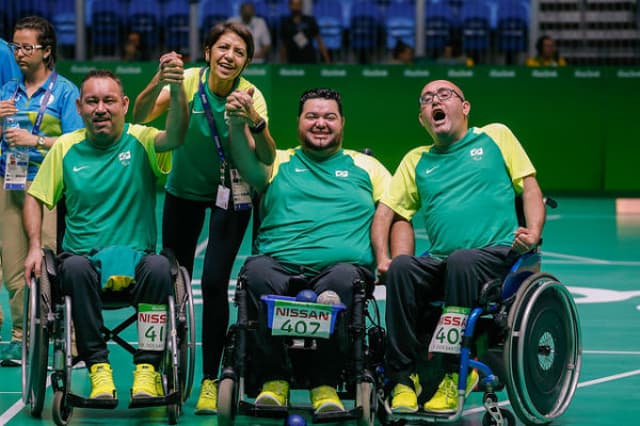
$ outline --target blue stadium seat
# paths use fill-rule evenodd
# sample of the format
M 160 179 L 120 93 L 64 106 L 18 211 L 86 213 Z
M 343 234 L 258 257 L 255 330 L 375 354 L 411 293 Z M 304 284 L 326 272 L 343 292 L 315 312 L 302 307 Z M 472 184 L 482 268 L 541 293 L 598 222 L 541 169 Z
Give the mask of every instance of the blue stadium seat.
M 446 0 L 427 2 L 425 9 L 425 35 L 426 39 L 425 46 L 427 51 L 431 52 L 435 51 L 439 52 L 443 47 L 449 43 L 456 25 L 455 17 L 451 9 Z
M 56 0 L 54 9 L 52 13 L 52 23 L 55 28 L 58 46 L 65 47 L 74 47 L 76 44 L 76 23 L 75 0 Z
M 496 31 L 497 43 L 497 49 L 502 52 L 506 53 L 521 52 L 527 50 L 527 40 L 529 21 L 528 10 L 523 2 L 516 0 L 499 0 L 497 12 L 497 27 Z
M 491 12 L 489 5 L 483 0 L 467 0 L 462 9 L 460 18 L 462 30 L 462 45 L 464 51 L 487 51 L 490 46 L 490 34 L 491 30 L 490 26 Z
M 19 0 L 11 2 L 14 4 L 14 11 L 13 16 L 15 21 L 26 16 L 36 15 L 44 18 L 48 20 L 50 19 L 50 5 L 48 0 Z
M 175 51 L 184 54 L 189 53 L 189 35 L 190 31 L 189 22 L 189 0 L 171 0 L 164 4 L 162 19 L 162 24 L 164 28 L 165 48 L 168 50 Z
M 157 49 L 159 45 L 159 28 L 161 19 L 160 4 L 157 0 L 146 0 L 144 1 L 133 1 L 129 3 L 127 17 L 128 30 L 131 32 L 136 32 L 140 34 L 142 45 L 144 49 L 153 50 Z
M 415 29 L 416 25 L 415 12 L 415 5 L 413 1 L 407 1 L 397 2 L 389 4 L 385 14 L 386 18 L 387 48 L 392 49 L 398 40 L 402 40 L 406 44 L 415 48 Z
M 339 0 L 315 0 L 313 7 L 313 15 L 316 19 L 320 29 L 320 33 L 324 43 L 328 49 L 337 50 L 342 47 L 342 38 L 344 29 L 343 24 L 343 16 L 342 5 Z
M 115 55 L 119 53 L 122 42 L 122 34 L 126 20 L 126 3 L 116 0 L 110 0 L 106 1 L 95 1 L 92 3 L 91 18 L 92 23 L 89 29 L 91 36 L 93 53 L 99 55 Z
M 202 41 L 205 38 L 211 28 L 218 23 L 227 21 L 232 15 L 232 6 L 230 0 L 202 0 L 199 9 L 200 23 L 199 21 Z
M 350 23 L 349 27 L 350 33 L 349 39 L 351 48 L 357 50 L 370 50 L 378 48 L 380 46 L 384 31 L 382 18 L 378 7 L 373 1 L 365 0 L 353 2 L 350 17 Z

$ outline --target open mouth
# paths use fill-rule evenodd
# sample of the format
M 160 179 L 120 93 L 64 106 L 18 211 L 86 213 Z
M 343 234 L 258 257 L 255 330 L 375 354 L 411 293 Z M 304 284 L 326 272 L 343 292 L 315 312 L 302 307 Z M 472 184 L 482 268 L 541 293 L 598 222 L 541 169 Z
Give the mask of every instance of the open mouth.
M 445 119 L 446 115 L 443 110 L 437 109 L 438 110 L 434 110 L 432 114 L 432 119 L 433 117 L 434 121 L 440 121 Z

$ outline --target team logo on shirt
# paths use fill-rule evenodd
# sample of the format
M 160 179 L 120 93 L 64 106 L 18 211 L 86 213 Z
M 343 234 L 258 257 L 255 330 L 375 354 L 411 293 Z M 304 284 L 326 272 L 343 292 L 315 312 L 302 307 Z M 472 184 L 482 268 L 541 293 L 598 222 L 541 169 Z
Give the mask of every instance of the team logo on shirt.
M 477 161 L 482 159 L 483 153 L 483 148 L 474 148 L 470 150 L 470 154 L 473 159 Z
M 338 177 L 344 177 L 344 178 L 348 177 L 349 174 L 347 170 L 336 170 L 335 172 L 335 176 Z
M 131 154 L 130 151 L 126 151 L 118 154 L 118 158 L 122 165 L 124 166 L 128 166 L 130 163 L 131 158 Z

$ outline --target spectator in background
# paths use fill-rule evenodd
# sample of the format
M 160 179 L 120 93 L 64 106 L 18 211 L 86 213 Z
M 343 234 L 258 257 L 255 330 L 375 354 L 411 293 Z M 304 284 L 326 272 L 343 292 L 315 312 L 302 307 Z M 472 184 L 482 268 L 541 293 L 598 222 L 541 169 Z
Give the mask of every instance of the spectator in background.
M 555 42 L 551 36 L 543 35 L 537 40 L 536 45 L 537 56 L 528 58 L 525 64 L 530 67 L 566 66 L 567 64 L 566 60 L 560 56 L 556 48 Z
M 445 45 L 440 56 L 436 58 L 436 63 L 444 65 L 461 65 L 470 67 L 475 65 L 473 58 L 469 57 L 463 53 L 459 42 L 451 41 Z
M 330 57 L 319 32 L 319 27 L 315 18 L 302 13 L 302 0 L 289 0 L 289 5 L 290 15 L 282 18 L 281 25 L 281 58 L 283 62 L 294 63 L 318 63 L 318 49 L 324 63 L 330 63 Z M 317 45 L 317 51 L 314 45 L 314 40 Z
M 392 59 L 391 63 L 393 64 L 414 65 L 414 51 L 413 47 L 399 39 L 393 49 L 392 54 Z
M 240 16 L 230 18 L 229 21 L 239 23 L 245 25 L 253 35 L 255 51 L 252 63 L 263 63 L 265 62 L 271 47 L 271 36 L 265 20 L 261 17 L 256 16 L 255 6 L 252 2 L 248 1 L 242 3 L 240 7 Z
M 142 47 L 142 42 L 140 33 L 133 31 L 128 34 L 123 47 L 123 55 L 122 59 L 125 61 L 142 61 L 147 59 L 144 54 Z

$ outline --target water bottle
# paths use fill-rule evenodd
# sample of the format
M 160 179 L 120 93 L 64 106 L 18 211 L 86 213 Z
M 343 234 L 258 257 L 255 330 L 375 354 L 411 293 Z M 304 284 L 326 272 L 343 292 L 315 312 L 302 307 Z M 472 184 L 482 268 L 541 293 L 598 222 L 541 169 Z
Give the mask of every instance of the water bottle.
M 6 129 L 15 128 L 20 128 L 20 125 L 18 119 L 14 116 L 8 116 L 4 118 L 3 125 L 3 137 L 5 137 L 5 142 L 6 140 Z
M 13 128 L 20 128 L 20 124 L 18 118 L 14 115 L 5 117 L 3 123 L 3 135 L 5 142 L 9 145 L 8 141 L 6 139 L 6 130 Z M 29 148 L 25 146 L 9 146 L 8 151 L 13 153 L 18 161 L 24 161 L 28 162 L 28 152 Z

